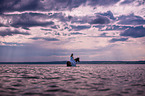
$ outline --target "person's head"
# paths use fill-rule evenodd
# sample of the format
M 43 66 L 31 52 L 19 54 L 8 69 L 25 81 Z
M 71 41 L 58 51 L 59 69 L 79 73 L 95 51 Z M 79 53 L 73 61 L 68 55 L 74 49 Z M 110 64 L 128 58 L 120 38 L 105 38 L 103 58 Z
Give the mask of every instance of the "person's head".
M 71 57 L 73 57 L 73 53 L 72 52 Z

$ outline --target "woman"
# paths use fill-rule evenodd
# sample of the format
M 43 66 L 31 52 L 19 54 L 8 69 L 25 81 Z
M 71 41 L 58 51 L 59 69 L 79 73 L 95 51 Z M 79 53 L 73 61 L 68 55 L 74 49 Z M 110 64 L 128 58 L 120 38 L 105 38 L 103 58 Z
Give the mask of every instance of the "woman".
M 76 63 L 81 61 L 79 60 L 80 58 L 79 57 L 75 59 L 74 60 L 73 54 L 73 52 L 70 57 L 70 61 L 67 61 L 67 66 L 76 66 Z
M 76 61 L 74 60 L 73 53 L 72 53 L 70 57 L 70 61 L 72 66 L 76 66 Z

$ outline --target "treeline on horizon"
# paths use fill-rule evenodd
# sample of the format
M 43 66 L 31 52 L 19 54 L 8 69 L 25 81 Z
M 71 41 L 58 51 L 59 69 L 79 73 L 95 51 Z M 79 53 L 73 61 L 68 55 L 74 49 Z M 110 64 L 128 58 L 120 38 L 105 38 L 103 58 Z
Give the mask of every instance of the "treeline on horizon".
M 145 64 L 145 61 L 82 61 L 77 64 Z M 67 61 L 54 61 L 52 62 L 0 62 L 0 64 L 66 64 Z

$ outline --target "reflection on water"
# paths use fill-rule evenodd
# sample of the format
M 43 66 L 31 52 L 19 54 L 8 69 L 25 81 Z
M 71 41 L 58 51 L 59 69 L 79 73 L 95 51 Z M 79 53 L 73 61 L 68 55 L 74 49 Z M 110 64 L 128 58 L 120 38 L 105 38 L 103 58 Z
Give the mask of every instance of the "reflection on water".
M 118 65 L 98 65 L 88 64 L 90 65 L 85 64 L 85 65 L 82 64 L 77 67 L 67 67 L 64 65 L 0 65 L 0 92 L 1 96 L 7 96 L 5 95 L 14 96 L 32 96 L 63 96 L 67 95 L 72 96 L 145 96 L 145 65 L 126 65 L 122 64 Z

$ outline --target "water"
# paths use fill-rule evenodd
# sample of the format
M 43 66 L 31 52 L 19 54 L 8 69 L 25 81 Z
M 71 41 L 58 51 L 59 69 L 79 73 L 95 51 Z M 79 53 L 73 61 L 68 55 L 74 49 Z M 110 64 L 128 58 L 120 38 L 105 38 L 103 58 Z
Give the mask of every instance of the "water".
M 4 64 L 6 65 L 0 65 L 0 95 L 3 96 L 145 96 L 145 65 L 131 64 L 128 65 L 122 64 L 117 65 L 113 64 L 107 65 L 103 64 L 99 65 L 95 64 L 83 64 L 77 66 L 79 67 L 66 67 L 66 66 L 62 64 L 63 65 L 57 64 L 59 65 L 27 65 L 29 64 L 23 65 L 8 65 Z

